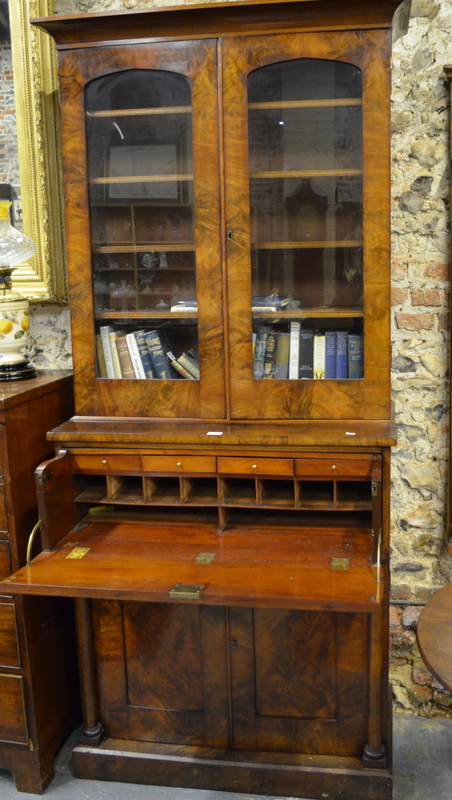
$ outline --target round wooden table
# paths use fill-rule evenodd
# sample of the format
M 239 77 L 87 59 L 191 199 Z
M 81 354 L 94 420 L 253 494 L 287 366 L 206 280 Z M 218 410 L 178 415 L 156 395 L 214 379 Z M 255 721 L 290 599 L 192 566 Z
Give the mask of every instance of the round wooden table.
M 423 659 L 428 668 L 447 690 L 452 692 L 452 583 L 442 588 L 431 597 L 423 609 L 419 617 L 417 631 L 418 644 Z

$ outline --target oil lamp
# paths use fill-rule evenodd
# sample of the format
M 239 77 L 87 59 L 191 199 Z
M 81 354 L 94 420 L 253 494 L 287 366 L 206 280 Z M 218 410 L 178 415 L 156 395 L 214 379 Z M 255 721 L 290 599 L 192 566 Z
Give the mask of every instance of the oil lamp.
M 28 345 L 29 335 L 29 304 L 28 299 L 24 298 L 11 288 L 11 274 L 18 265 L 34 254 L 36 248 L 32 240 L 12 226 L 10 220 L 10 201 L 0 201 L 0 381 L 9 381 L 20 380 L 36 376 L 36 371 L 28 362 L 24 349 Z

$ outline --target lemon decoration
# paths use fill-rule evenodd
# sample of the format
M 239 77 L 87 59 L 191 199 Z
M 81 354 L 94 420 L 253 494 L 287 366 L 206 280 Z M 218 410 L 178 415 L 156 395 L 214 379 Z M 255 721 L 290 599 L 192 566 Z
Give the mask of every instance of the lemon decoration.
M 0 319 L 0 334 L 6 335 L 10 333 L 13 329 L 14 325 L 13 324 L 10 320 L 4 319 Z
M 29 330 L 30 322 L 29 318 L 24 316 L 21 322 L 21 327 L 24 332 L 26 332 Z

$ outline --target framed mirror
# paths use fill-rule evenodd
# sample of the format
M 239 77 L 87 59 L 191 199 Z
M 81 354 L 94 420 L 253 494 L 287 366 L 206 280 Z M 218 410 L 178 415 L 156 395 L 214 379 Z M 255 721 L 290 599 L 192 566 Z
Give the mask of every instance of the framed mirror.
M 15 0 L 9 3 L 10 26 L 18 141 L 18 151 L 24 232 L 36 243 L 36 253 L 29 263 L 19 267 L 13 275 L 14 286 L 22 295 L 34 300 L 61 302 L 67 299 L 65 268 L 63 213 L 63 195 L 59 157 L 58 100 L 58 85 L 56 55 L 53 42 L 49 36 L 31 26 L 29 22 L 31 17 L 44 16 L 53 12 L 53 0 Z

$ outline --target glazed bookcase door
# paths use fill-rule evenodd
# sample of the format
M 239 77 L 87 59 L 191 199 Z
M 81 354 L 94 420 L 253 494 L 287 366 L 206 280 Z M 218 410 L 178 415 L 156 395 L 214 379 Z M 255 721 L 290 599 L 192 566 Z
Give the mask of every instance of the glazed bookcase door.
M 224 105 L 230 110 L 225 119 L 225 152 L 232 417 L 237 418 L 383 418 L 389 414 L 389 241 L 387 232 L 389 157 L 386 99 L 389 81 L 383 64 L 388 44 L 385 32 L 363 33 L 306 33 L 287 37 L 275 35 L 258 41 L 252 37 L 225 42 Z
M 67 242 L 71 266 L 70 286 L 76 383 L 76 409 L 79 414 L 162 417 L 224 417 L 223 344 L 219 226 L 218 129 L 216 106 L 216 44 L 210 41 L 155 44 L 151 46 L 113 47 L 94 53 L 62 54 L 63 153 L 66 177 Z M 81 88 L 74 94 L 74 82 Z

